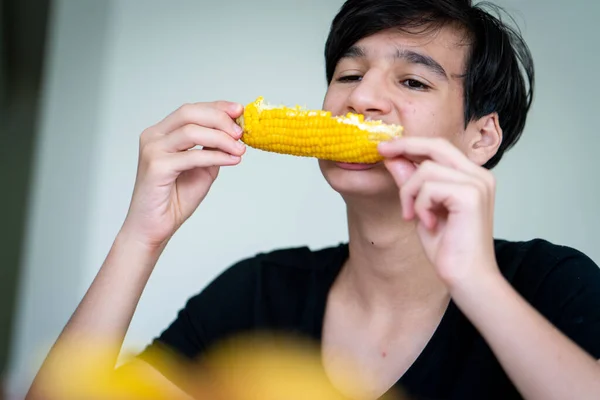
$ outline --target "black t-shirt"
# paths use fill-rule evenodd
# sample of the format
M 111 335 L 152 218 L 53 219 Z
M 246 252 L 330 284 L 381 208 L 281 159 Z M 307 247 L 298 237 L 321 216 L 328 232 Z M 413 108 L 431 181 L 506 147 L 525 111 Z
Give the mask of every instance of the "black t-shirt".
M 239 262 L 227 269 L 198 294 L 191 297 L 170 326 L 140 355 L 142 359 L 155 348 L 164 346 L 186 357 L 197 358 L 221 340 L 244 332 L 266 330 L 304 336 L 319 344 L 328 292 L 348 255 L 348 245 L 344 244 L 314 251 L 306 247 L 283 249 L 257 255 Z M 594 262 L 577 250 L 537 239 L 525 242 L 494 241 L 497 261 L 504 276 L 521 295 L 552 323 L 596 359 L 600 359 L 600 270 Z M 415 399 L 517 399 L 521 398 L 485 341 L 452 301 L 449 306 L 432 338 L 414 363 L 396 384 Z

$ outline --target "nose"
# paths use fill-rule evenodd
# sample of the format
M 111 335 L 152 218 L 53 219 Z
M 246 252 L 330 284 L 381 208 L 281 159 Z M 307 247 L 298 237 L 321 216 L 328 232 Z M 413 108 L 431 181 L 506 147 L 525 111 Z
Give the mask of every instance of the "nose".
M 389 114 L 392 110 L 392 103 L 388 95 L 383 77 L 367 73 L 362 78 L 359 83 L 355 86 L 347 100 L 347 106 L 350 112 L 361 114 L 372 119 L 378 119 L 385 115 Z

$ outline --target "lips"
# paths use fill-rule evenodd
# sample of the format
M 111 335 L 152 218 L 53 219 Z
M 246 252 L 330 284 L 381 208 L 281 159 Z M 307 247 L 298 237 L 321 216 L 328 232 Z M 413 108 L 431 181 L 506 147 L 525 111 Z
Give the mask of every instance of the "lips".
M 373 164 L 357 163 L 349 163 L 335 162 L 336 166 L 341 169 L 357 171 L 367 170 L 375 167 L 378 163 Z

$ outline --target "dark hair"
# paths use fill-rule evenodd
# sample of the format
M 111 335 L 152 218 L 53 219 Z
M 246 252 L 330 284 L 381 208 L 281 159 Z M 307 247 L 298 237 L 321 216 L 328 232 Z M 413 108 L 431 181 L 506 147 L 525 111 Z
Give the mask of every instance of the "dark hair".
M 514 145 L 520 137 L 525 126 L 527 114 L 533 100 L 534 73 L 532 56 L 519 31 L 504 23 L 500 16 L 502 8 L 488 3 L 480 3 L 473 7 L 471 0 L 347 0 L 341 8 L 332 23 L 325 47 L 325 57 L 327 84 L 331 82 L 337 62 L 348 49 L 358 41 L 386 29 L 394 29 L 413 32 L 418 28 L 424 33 L 428 30 L 435 30 L 451 23 L 466 30 L 470 48 L 464 75 L 464 91 L 465 127 L 469 122 L 494 112 L 498 113 L 503 135 L 503 139 L 497 153 L 483 166 L 490 169 L 497 165 L 504 153 Z M 496 11 L 497 17 L 485 9 Z

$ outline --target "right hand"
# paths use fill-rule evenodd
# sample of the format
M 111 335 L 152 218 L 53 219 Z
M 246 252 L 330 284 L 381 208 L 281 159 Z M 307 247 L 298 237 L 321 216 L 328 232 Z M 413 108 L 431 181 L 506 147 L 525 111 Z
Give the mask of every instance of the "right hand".
M 140 136 L 139 162 L 135 185 L 129 210 L 122 229 L 126 234 L 150 248 L 161 248 L 177 230 L 192 214 L 205 197 L 218 174 L 220 166 L 238 165 L 245 150 L 245 145 L 237 140 L 241 138 L 241 130 L 234 120 L 242 114 L 243 106 L 233 102 L 217 101 L 219 102 L 189 104 L 182 106 L 157 124 L 146 129 Z M 200 145 L 202 149 L 192 149 Z

